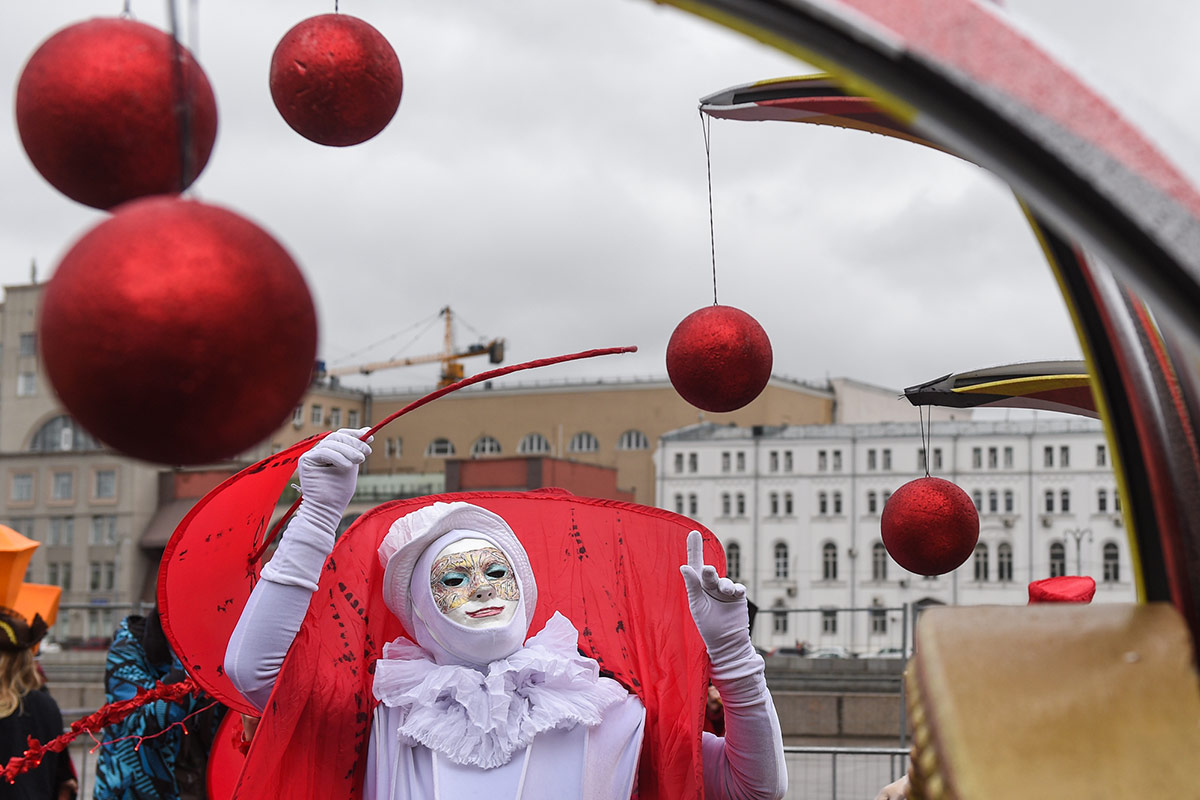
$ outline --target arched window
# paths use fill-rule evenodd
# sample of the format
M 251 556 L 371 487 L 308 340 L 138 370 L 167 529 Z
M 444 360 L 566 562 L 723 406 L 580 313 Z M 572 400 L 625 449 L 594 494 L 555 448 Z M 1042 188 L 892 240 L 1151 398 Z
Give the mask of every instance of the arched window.
M 983 542 L 976 545 L 974 552 L 974 577 L 976 581 L 986 582 L 989 578 L 989 554 L 987 545 Z
M 439 437 L 431 441 L 426 450 L 426 456 L 431 457 L 442 457 L 455 455 L 455 447 L 451 441 L 443 437 Z
M 643 432 L 631 429 L 622 433 L 618 441 L 617 450 L 647 450 L 650 446 L 649 438 Z
M 1059 577 L 1066 574 L 1066 550 L 1063 542 L 1052 542 L 1049 547 L 1049 571 L 1050 577 Z
M 786 634 L 788 631 L 788 615 L 783 606 L 783 601 L 779 599 L 776 603 L 772 612 L 773 624 L 773 632 L 776 634 Z
M 1013 578 L 1013 555 L 1011 543 L 1003 542 L 997 546 L 997 579 L 1002 582 L 1010 582 Z
M 586 453 L 597 452 L 599 449 L 599 444 L 597 438 L 592 434 L 588 432 L 580 432 L 573 436 L 568 446 L 568 451 L 575 453 Z
M 824 580 L 832 581 L 837 579 L 838 573 L 838 558 L 836 545 L 832 542 L 826 542 L 822 548 L 822 576 Z
M 1115 542 L 1108 542 L 1104 544 L 1102 551 L 1103 556 L 1103 582 L 1108 583 L 1116 583 L 1120 581 L 1119 548 Z
M 517 450 L 518 454 L 525 455 L 532 455 L 549 454 L 552 450 L 550 444 L 546 437 L 540 433 L 527 433 L 519 442 Z
M 777 542 L 774 546 L 773 552 L 774 560 L 774 575 L 776 579 L 787 579 L 790 573 L 789 566 L 789 557 L 787 544 L 783 542 Z
M 734 581 L 740 581 L 741 577 L 741 557 L 740 546 L 737 542 L 732 542 L 725 547 L 727 574 L 727 577 Z
M 872 580 L 877 581 L 887 581 L 887 570 L 888 556 L 886 548 L 882 542 L 876 542 L 872 548 Z
M 73 452 L 99 450 L 103 447 L 92 435 L 88 433 L 70 416 L 62 415 L 50 420 L 41 427 L 34 436 L 29 447 L 29 452 Z
M 471 456 L 476 457 L 490 455 L 497 455 L 501 453 L 501 446 L 498 440 L 493 437 L 485 435 L 476 440 L 471 447 Z

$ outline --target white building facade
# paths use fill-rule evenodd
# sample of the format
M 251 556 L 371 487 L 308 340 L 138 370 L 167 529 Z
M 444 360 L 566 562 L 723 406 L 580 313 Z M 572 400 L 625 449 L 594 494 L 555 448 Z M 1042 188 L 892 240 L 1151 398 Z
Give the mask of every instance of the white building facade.
M 1101 425 L 1097 421 L 1055 415 L 1055 419 L 1011 422 L 934 422 L 928 428 L 928 473 L 954 482 L 972 497 L 980 516 L 980 537 L 972 557 L 949 575 L 926 577 L 907 572 L 891 559 L 882 543 L 879 518 L 890 495 L 904 483 L 926 475 L 926 450 L 916 423 L 737 427 L 700 424 L 663 435 L 656 458 L 662 506 L 693 518 L 713 531 L 725 546 L 729 576 L 745 584 L 760 613 L 754 625 L 754 642 L 762 648 L 840 646 L 861 654 L 909 643 L 910 609 L 936 604 L 1026 604 L 1029 581 L 1064 574 L 1090 575 L 1098 582 L 1095 602 L 1134 602 L 1135 594 L 1130 555 L 1110 453 Z

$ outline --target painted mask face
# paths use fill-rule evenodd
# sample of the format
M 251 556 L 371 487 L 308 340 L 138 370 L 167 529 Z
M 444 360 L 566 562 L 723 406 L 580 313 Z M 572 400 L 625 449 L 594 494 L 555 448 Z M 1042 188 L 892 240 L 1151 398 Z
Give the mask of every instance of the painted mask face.
M 479 629 L 506 625 L 514 616 L 520 597 L 520 590 L 510 562 L 501 550 L 485 540 L 468 538 L 457 541 L 443 549 L 438 555 L 431 570 L 430 585 L 434 601 L 441 612 L 453 621 L 469 628 Z

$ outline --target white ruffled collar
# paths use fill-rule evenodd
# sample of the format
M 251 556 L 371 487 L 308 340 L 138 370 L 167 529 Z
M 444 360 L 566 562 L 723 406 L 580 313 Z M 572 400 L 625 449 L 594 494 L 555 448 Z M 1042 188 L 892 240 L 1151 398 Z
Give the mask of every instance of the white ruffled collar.
M 375 666 L 374 694 L 383 704 L 400 712 L 397 733 L 403 743 L 423 745 L 459 764 L 490 769 L 507 763 L 514 753 L 528 746 L 537 734 L 548 730 L 599 725 L 605 710 L 628 695 L 618 682 L 600 676 L 597 662 L 578 653 L 578 631 L 557 611 L 542 630 L 509 657 L 490 663 L 486 673 L 469 667 L 435 664 L 428 652 L 404 637 L 387 644 Z

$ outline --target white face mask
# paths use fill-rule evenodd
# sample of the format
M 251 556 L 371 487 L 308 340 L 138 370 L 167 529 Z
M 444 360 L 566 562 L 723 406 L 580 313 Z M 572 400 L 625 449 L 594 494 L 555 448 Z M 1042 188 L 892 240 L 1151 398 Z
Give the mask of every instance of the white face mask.
M 476 538 L 465 538 L 452 543 L 438 552 L 430 571 L 430 589 L 438 610 L 452 621 L 467 628 L 479 630 L 506 626 L 513 618 L 520 600 L 520 589 L 512 566 L 505 554 L 491 542 Z

